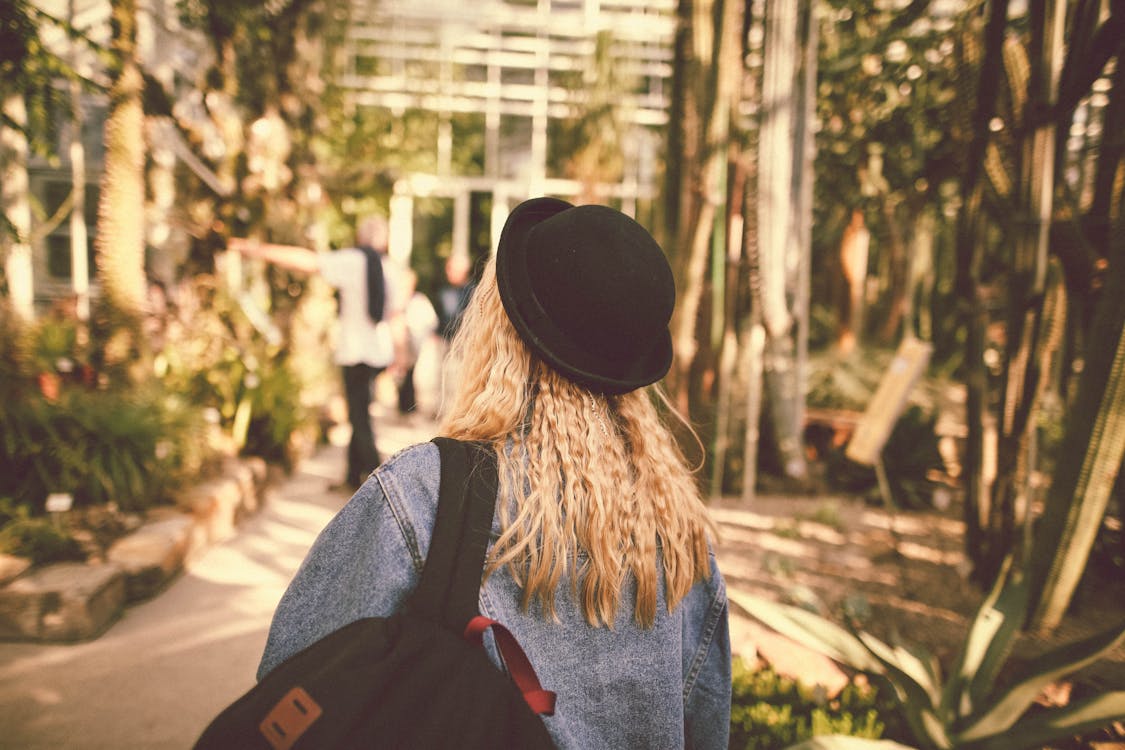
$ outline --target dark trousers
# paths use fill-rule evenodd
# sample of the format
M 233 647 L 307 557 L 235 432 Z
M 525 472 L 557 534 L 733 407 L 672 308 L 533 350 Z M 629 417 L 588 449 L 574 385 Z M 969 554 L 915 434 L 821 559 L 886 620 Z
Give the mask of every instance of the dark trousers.
M 359 486 L 380 463 L 380 459 L 377 449 L 369 410 L 372 399 L 372 387 L 374 379 L 385 368 L 377 368 L 362 363 L 342 367 L 349 421 L 351 428 L 351 436 L 348 447 L 346 483 L 352 486 Z
M 406 372 L 402 382 L 398 389 L 398 410 L 400 414 L 406 414 L 414 411 L 417 407 L 416 394 L 414 382 L 414 366 L 411 366 Z

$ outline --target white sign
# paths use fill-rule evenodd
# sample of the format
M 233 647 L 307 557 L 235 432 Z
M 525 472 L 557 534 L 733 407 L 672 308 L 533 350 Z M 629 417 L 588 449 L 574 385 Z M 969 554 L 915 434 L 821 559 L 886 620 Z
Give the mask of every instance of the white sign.
M 69 493 L 50 493 L 46 500 L 46 510 L 49 512 L 65 512 L 71 509 L 73 502 L 73 496 Z

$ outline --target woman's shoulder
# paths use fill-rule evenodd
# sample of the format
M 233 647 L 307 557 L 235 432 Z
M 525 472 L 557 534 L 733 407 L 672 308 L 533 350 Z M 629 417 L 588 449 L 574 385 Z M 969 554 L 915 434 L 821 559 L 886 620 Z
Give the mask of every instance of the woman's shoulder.
M 437 445 L 431 442 L 412 445 L 399 451 L 383 462 L 373 475 L 372 480 L 378 483 L 384 497 L 401 524 L 405 523 L 416 528 L 430 526 L 435 513 L 440 486 L 440 454 Z M 411 533 L 405 528 L 403 533 Z
M 377 475 L 391 473 L 414 473 L 440 467 L 440 455 L 437 445 L 432 442 L 423 442 L 410 445 L 398 451 L 384 461 L 375 472 Z
M 373 478 L 378 481 L 386 494 L 401 493 L 416 494 L 419 490 L 426 494 L 436 494 L 440 483 L 440 454 L 437 445 L 431 442 L 424 442 L 411 445 L 398 451 L 382 463 L 373 474 Z

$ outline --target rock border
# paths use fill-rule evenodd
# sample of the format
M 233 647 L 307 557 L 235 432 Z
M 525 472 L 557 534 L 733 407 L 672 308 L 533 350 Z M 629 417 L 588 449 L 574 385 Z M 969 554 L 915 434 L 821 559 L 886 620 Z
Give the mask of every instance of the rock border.
M 173 507 L 153 509 L 139 528 L 114 542 L 107 552 L 104 563 L 57 563 L 34 567 L 9 556 L 1 568 L 11 571 L 0 582 L 0 641 L 71 642 L 97 638 L 122 615 L 126 606 L 150 599 L 211 546 L 232 536 L 238 524 L 263 508 L 269 483 L 270 469 L 261 457 L 227 458 L 218 477 L 201 482 L 181 494 Z

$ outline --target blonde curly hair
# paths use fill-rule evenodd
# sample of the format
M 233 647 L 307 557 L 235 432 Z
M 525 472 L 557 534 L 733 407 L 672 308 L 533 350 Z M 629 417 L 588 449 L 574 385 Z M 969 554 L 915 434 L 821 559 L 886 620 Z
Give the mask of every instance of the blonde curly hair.
M 654 623 L 658 594 L 657 576 L 662 572 L 669 612 L 680 602 L 696 582 L 710 575 L 708 536 L 713 529 L 690 470 L 652 400 L 656 387 L 616 396 L 596 394 L 562 376 L 537 359 L 524 344 L 506 316 L 497 287 L 494 260 L 488 264 L 452 344 L 451 356 L 461 372 L 456 392 L 439 431 L 447 437 L 492 443 L 499 457 L 500 497 L 518 500 L 499 504 L 501 535 L 490 554 L 488 574 L 506 565 L 522 589 L 525 610 L 535 601 L 552 617 L 558 584 L 569 575 L 584 615 L 591 625 L 613 627 L 626 578 L 631 574 L 636 582 L 635 620 L 644 627 Z

